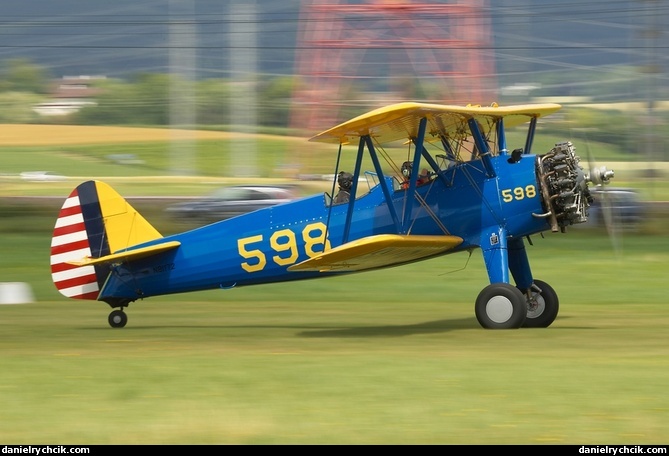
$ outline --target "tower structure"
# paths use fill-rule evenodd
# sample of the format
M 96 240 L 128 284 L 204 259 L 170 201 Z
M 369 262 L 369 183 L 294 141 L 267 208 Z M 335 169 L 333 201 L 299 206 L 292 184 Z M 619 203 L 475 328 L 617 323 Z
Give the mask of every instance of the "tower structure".
M 496 100 L 497 92 L 493 51 L 491 41 L 491 23 L 485 0 L 460 0 L 459 4 L 434 1 L 392 0 L 304 0 L 299 23 L 295 72 L 300 81 L 293 94 L 291 122 L 294 128 L 316 131 L 328 128 L 350 115 L 388 103 L 406 100 L 453 104 L 489 104 Z M 349 95 L 354 90 L 356 97 Z

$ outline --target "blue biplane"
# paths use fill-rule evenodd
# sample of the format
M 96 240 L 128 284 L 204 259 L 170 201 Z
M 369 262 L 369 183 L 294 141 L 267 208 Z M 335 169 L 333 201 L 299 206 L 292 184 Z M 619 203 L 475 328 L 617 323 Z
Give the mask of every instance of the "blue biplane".
M 592 198 L 588 186 L 607 184 L 615 173 L 605 167 L 584 170 L 571 142 L 560 142 L 544 154 L 532 154 L 532 146 L 538 119 L 560 109 L 557 104 L 503 106 L 454 106 L 406 102 L 379 108 L 318 134 L 311 140 L 339 145 L 339 155 L 346 144 L 358 144 L 348 203 L 335 204 L 329 192 L 258 210 L 182 233 L 163 236 L 107 184 L 97 181 L 82 182 L 65 201 L 57 220 L 51 246 L 52 279 L 60 292 L 67 297 L 103 301 L 113 308 L 107 320 L 112 327 L 124 327 L 127 322 L 126 307 L 134 301 L 162 295 L 329 276 L 399 265 L 452 253 L 481 249 L 490 282 L 479 294 L 475 302 L 475 315 L 483 328 L 549 327 L 559 312 L 558 296 L 550 285 L 533 277 L 525 246 L 528 236 L 545 231 L 564 232 L 569 225 L 586 222 Z M 509 152 L 505 128 L 528 124 L 525 143 Z M 407 160 L 402 169 L 389 158 L 384 148 L 396 143 L 410 146 Z M 372 180 L 367 191 L 358 188 L 361 174 Z M 373 164 L 373 170 L 362 172 L 363 156 Z

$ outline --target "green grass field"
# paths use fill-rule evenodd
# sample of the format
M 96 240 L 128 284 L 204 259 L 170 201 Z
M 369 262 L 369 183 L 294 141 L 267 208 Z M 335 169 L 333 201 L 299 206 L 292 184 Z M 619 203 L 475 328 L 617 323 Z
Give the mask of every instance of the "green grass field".
M 37 299 L 33 304 L 0 305 L 0 404 L 0 441 L 17 444 L 211 444 L 664 444 L 669 423 L 669 346 L 666 338 L 669 315 L 666 305 L 669 238 L 661 236 L 625 237 L 623 250 L 616 255 L 605 236 L 576 231 L 537 238 L 529 251 L 536 276 L 551 283 L 560 295 L 561 313 L 551 328 L 491 331 L 480 328 L 473 314 L 473 300 L 487 281 L 480 253 L 454 255 L 402 267 L 342 277 L 154 298 L 129 306 L 129 324 L 121 330 L 107 326 L 108 305 L 92 301 L 75 301 L 62 298 L 51 284 L 48 269 L 48 233 L 4 233 L 0 241 L 2 281 L 28 281 Z

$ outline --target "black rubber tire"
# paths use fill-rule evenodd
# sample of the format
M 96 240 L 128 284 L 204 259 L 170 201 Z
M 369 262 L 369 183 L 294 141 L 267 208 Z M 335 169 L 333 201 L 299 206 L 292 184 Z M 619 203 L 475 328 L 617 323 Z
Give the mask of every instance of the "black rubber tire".
M 527 311 L 527 306 L 525 297 L 519 289 L 507 283 L 494 283 L 484 288 L 478 296 L 475 305 L 475 311 L 476 317 L 482 327 L 488 329 L 516 329 L 521 327 L 526 319 Z
M 123 328 L 126 324 L 128 319 L 127 314 L 121 310 L 114 310 L 109 314 L 108 321 L 110 326 L 114 328 Z

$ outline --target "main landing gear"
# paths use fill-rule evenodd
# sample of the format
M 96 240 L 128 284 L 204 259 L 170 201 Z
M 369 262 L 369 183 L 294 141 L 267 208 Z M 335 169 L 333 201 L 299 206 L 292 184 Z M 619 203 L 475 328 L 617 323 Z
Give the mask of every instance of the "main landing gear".
M 556 292 L 546 283 L 536 279 L 531 288 L 524 293 L 517 288 L 507 283 L 494 283 L 484 288 L 477 298 L 475 305 L 475 314 L 481 326 L 488 329 L 514 329 L 522 327 L 547 327 L 556 319 L 559 308 L 559 302 Z

